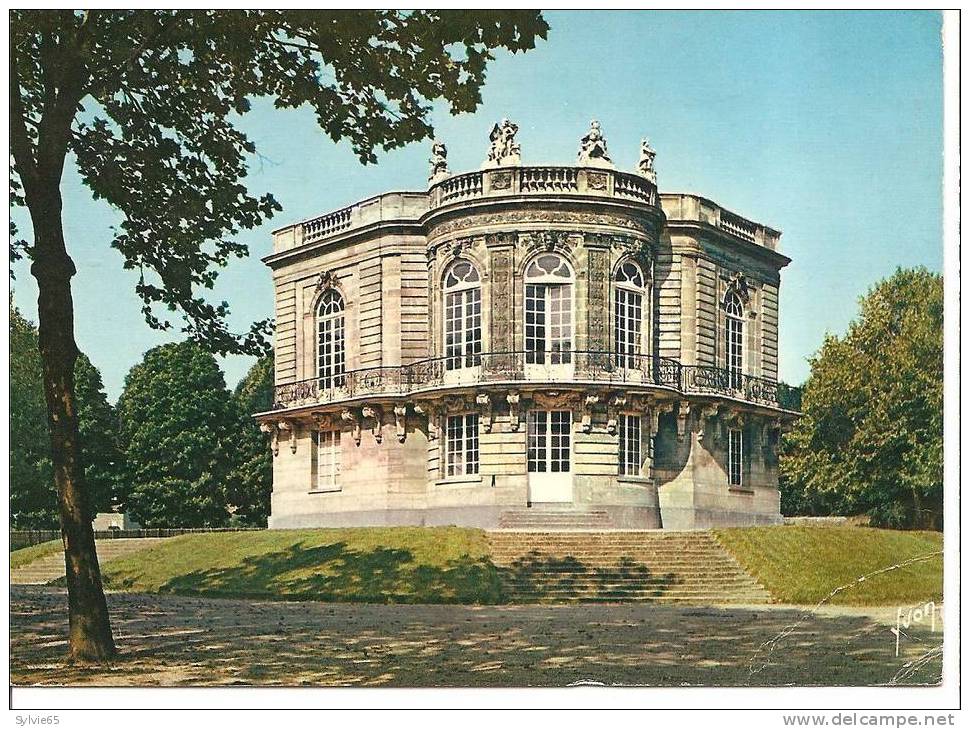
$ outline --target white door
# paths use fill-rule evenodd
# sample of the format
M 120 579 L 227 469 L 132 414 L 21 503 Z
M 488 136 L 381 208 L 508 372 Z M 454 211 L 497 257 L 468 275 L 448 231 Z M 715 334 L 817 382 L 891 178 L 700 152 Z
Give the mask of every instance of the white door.
M 561 503 L 573 501 L 571 466 L 571 443 L 572 411 L 552 411 L 536 410 L 528 412 L 527 453 L 530 503 Z

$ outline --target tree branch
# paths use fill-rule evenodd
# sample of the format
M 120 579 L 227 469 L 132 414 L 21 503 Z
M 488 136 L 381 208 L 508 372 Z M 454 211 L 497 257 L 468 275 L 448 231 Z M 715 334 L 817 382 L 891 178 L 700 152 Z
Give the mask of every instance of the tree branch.
M 31 147 L 31 142 L 25 121 L 26 115 L 21 96 L 21 88 L 15 43 L 11 37 L 9 53 L 11 74 L 9 89 L 9 100 L 11 113 L 10 134 L 10 144 L 18 173 L 24 185 L 24 192 L 28 193 L 28 186 L 32 192 L 37 182 L 36 162 Z

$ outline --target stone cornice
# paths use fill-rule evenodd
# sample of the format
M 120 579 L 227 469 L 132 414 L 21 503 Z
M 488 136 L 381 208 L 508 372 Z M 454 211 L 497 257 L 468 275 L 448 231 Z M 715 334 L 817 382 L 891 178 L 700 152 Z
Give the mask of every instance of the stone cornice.
M 741 253 L 768 265 L 777 271 L 791 263 L 791 258 L 761 245 L 738 238 L 708 223 L 691 220 L 680 220 L 668 219 L 665 232 L 670 235 L 687 235 L 693 237 L 696 242 L 689 246 L 678 245 L 673 247 L 673 251 L 688 255 L 706 257 L 703 244 L 704 239 L 717 238 L 717 244 L 730 246 Z
M 381 221 L 345 231 L 339 234 L 262 257 L 261 261 L 271 268 L 276 269 L 282 265 L 317 256 L 323 251 L 354 243 L 362 239 L 374 238 L 380 235 L 402 235 L 425 236 L 425 229 L 417 220 L 397 219 Z

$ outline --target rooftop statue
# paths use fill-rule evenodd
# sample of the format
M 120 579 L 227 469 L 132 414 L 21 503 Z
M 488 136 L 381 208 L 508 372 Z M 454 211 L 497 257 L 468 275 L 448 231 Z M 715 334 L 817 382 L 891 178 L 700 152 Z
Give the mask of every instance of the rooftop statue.
M 582 138 L 577 163 L 581 166 L 594 166 L 613 167 L 612 162 L 607 150 L 607 144 L 598 121 L 592 120 L 589 132 Z
M 495 124 L 489 136 L 491 142 L 487 159 L 483 165 L 484 168 L 520 164 L 520 146 L 515 140 L 515 136 L 518 130 L 518 126 L 507 119 L 503 119 L 500 124 Z
M 656 185 L 657 177 L 654 165 L 656 152 L 650 145 L 649 140 L 645 138 L 641 140 L 640 157 L 638 163 L 638 170 L 641 176 L 646 178 Z
M 450 175 L 448 167 L 447 156 L 448 152 L 445 144 L 439 140 L 435 140 L 432 145 L 431 156 L 429 161 L 431 166 L 431 172 L 429 178 L 429 183 L 434 183 L 439 181 Z

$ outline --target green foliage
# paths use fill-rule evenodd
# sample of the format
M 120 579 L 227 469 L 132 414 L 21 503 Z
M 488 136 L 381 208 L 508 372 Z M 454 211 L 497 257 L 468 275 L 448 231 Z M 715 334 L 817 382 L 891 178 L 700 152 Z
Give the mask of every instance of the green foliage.
M 391 149 L 432 136 L 428 118 L 433 100 L 444 100 L 454 114 L 476 110 L 492 48 L 527 52 L 549 28 L 538 12 L 526 10 L 397 11 L 244 10 L 92 10 L 82 11 L 10 11 L 12 197 L 14 204 L 33 204 L 58 186 L 65 153 L 73 152 L 81 178 L 97 199 L 103 199 L 125 215 L 112 244 L 123 255 L 125 267 L 142 272 L 137 287 L 149 325 L 169 329 L 168 311 L 182 310 L 185 332 L 214 352 L 264 353 L 268 322 L 259 322 L 241 336 L 226 327 L 227 303 L 210 304 L 199 292 L 213 287 L 217 269 L 248 250 L 232 239 L 240 230 L 257 227 L 281 208 L 271 194 L 251 195 L 243 183 L 256 146 L 235 126 L 257 98 L 268 97 L 281 109 L 312 107 L 322 130 L 335 142 L 346 138 L 362 162 L 376 162 L 375 148 Z M 10 256 L 33 255 L 33 248 L 13 242 Z
M 185 527 L 224 526 L 228 521 L 224 486 L 234 442 L 235 414 L 223 376 L 214 357 L 195 343 L 188 341 L 154 348 L 128 373 L 118 407 L 130 488 L 126 505 L 133 518 L 145 527 Z
M 236 419 L 232 467 L 226 481 L 226 497 L 234 512 L 233 516 L 243 525 L 266 526 L 270 510 L 270 498 L 272 490 L 272 457 L 266 435 L 261 432 L 252 415 L 272 409 L 273 399 L 274 371 L 272 355 L 259 359 L 237 386 L 233 395 L 233 403 Z
M 104 565 L 105 582 L 112 588 L 142 592 L 166 592 L 228 596 L 270 597 L 279 599 L 393 603 L 491 603 L 503 601 L 498 569 L 490 561 L 486 536 L 481 530 L 450 527 L 422 528 L 402 527 L 298 530 L 196 534 L 167 539 L 159 545 Z
M 846 605 L 906 605 L 925 600 L 941 600 L 943 584 L 942 535 L 935 532 L 906 532 L 858 527 L 806 527 L 783 526 L 723 529 L 714 531 L 717 537 L 747 571 L 756 577 L 776 600 L 786 603 L 815 605 L 825 599 L 827 604 Z M 848 587 L 832 595 L 833 591 L 844 586 Z M 898 566 L 909 560 L 917 560 L 904 566 Z M 871 574 L 861 583 L 858 578 Z M 876 575 L 871 573 L 888 570 Z
M 116 412 L 107 399 L 100 373 L 85 355 L 80 354 L 75 367 L 75 392 L 78 405 L 79 436 L 81 448 L 81 461 L 84 469 L 86 506 L 91 520 L 99 512 L 107 511 L 115 504 L 124 509 L 124 497 L 123 461 L 118 440 L 119 425 Z
M 11 301 L 9 325 L 10 347 L 10 398 L 9 402 L 10 464 L 10 506 L 11 524 L 19 528 L 56 528 L 58 524 L 57 498 L 54 486 L 47 427 L 47 408 L 43 390 L 41 366 L 36 329 L 32 323 L 25 319 Z
M 860 318 L 851 324 L 845 338 L 828 335 L 811 364 L 811 372 L 802 396 L 803 417 L 784 440 L 780 464 L 783 478 L 782 509 L 787 514 L 869 514 L 874 525 L 942 529 L 943 443 L 943 276 L 919 268 L 903 270 L 876 285 L 861 301 Z
M 47 425 L 47 408 L 43 391 L 41 366 L 36 327 L 22 316 L 11 301 L 10 320 L 10 358 L 11 368 L 10 391 L 10 492 L 11 523 L 18 528 L 58 528 L 57 496 L 53 480 Z M 114 411 L 107 399 L 99 372 L 85 355 L 80 354 L 75 366 L 75 384 L 82 466 L 86 484 L 86 509 L 90 518 L 109 507 L 113 497 L 118 497 L 121 480 L 121 460 L 117 442 L 117 423 Z

